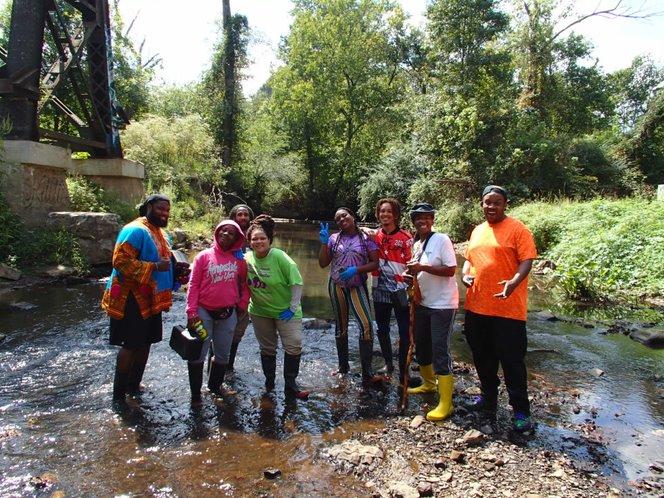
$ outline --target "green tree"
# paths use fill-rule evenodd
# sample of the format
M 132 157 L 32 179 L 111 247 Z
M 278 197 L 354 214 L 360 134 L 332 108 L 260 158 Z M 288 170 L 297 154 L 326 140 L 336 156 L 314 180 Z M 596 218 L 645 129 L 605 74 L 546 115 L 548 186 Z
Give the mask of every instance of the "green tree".
M 452 93 L 458 94 L 467 99 L 472 96 L 486 84 L 486 79 L 490 80 L 492 86 L 511 78 L 510 56 L 504 47 L 498 42 L 509 26 L 509 17 L 498 9 L 498 2 L 494 0 L 438 0 L 431 3 L 427 11 L 428 27 L 431 45 L 437 75 Z
M 289 133 L 291 149 L 302 154 L 309 188 L 309 204 L 313 214 L 329 213 L 331 207 L 339 203 L 357 204 L 356 190 L 392 135 L 397 124 L 393 105 L 400 100 L 404 86 L 396 38 L 403 30 L 403 12 L 386 0 L 300 0 L 295 2 L 294 22 L 282 48 L 281 57 L 285 65 L 278 70 L 271 82 L 275 114 L 282 117 L 281 127 Z
M 221 162 L 224 167 L 230 168 L 240 157 L 239 141 L 242 105 L 242 94 L 240 82 L 242 71 L 248 64 L 247 53 L 249 26 L 246 17 L 241 15 L 231 15 L 229 0 L 223 0 L 222 36 L 214 50 L 211 67 L 206 73 L 203 80 L 204 87 L 208 95 L 210 108 L 209 121 L 214 135 L 215 141 L 221 152 Z
M 649 56 L 636 56 L 629 67 L 614 72 L 609 77 L 615 101 L 618 123 L 622 129 L 631 130 L 635 125 L 638 119 L 644 114 L 649 103 L 655 94 L 657 88 L 664 80 L 664 67 L 657 65 Z

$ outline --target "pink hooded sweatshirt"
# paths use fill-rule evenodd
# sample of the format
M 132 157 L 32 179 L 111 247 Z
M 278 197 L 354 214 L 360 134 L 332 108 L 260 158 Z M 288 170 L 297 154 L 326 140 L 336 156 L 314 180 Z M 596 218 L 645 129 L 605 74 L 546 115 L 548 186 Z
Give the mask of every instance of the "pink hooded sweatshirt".
M 245 261 L 236 257 L 234 253 L 243 248 L 245 237 L 239 225 L 231 220 L 223 220 L 216 228 L 214 234 L 214 241 L 212 247 L 201 252 L 196 256 L 193 263 L 188 287 L 186 312 L 188 319 L 197 316 L 199 306 L 213 311 L 229 307 L 237 307 L 246 311 L 249 301 L 249 291 L 247 283 L 247 265 Z M 237 230 L 238 236 L 232 247 L 225 251 L 221 247 L 217 241 L 217 234 L 223 225 L 233 225 Z

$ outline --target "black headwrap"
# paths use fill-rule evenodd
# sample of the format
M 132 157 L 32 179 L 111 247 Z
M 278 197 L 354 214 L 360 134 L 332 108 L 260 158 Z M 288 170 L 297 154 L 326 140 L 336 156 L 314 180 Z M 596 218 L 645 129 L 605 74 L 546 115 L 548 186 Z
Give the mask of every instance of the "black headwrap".
M 152 194 L 147 197 L 139 207 L 139 216 L 146 216 L 148 204 L 149 205 L 159 201 L 165 201 L 171 203 L 170 199 L 166 196 L 162 194 Z

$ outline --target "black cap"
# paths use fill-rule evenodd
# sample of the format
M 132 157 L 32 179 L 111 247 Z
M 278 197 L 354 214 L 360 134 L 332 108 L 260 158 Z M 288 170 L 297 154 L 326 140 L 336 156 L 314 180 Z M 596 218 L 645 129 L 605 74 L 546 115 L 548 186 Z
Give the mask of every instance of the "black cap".
M 435 210 L 431 204 L 427 203 L 416 203 L 411 209 L 409 213 L 411 219 L 418 214 L 434 214 Z
M 493 192 L 503 196 L 506 201 L 508 200 L 508 195 L 507 190 L 503 187 L 496 185 L 487 185 L 489 186 L 485 187 L 482 193 L 482 198 L 486 195 Z

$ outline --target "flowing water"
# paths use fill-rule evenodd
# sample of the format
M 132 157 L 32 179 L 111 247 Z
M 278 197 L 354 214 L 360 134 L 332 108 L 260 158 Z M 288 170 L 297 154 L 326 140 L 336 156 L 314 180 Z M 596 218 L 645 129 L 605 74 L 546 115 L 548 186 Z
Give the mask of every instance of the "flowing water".
M 335 475 L 331 467 L 315 458 L 322 444 L 381 426 L 385 417 L 395 415 L 398 398 L 395 385 L 383 390 L 363 390 L 357 375 L 341 381 L 329 375 L 337 363 L 332 330 L 305 330 L 300 383 L 313 391 L 307 402 L 285 402 L 282 382 L 278 382 L 276 394 L 265 397 L 257 344 L 250 328 L 240 346 L 235 373 L 228 381 L 239 393 L 220 403 L 206 397 L 202 411 L 190 410 L 186 364 L 167 346 L 171 327 L 184 321 L 184 294 L 177 294 L 172 310 L 164 315 L 164 340 L 153 347 L 144 380 L 147 387 L 137 408 L 123 412 L 113 411 L 110 401 L 116 348 L 107 345 L 108 321 L 98 306 L 103 283 L 72 287 L 48 286 L 0 294 L 0 334 L 7 336 L 0 346 L 0 496 L 50 495 L 55 488 L 71 495 L 217 496 L 221 495 L 350 496 L 362 494 L 362 485 L 351 477 Z M 607 435 L 608 469 L 624 480 L 646 475 L 648 464 L 660 456 L 664 441 L 664 403 L 663 399 L 664 351 L 652 351 L 622 335 L 606 336 L 572 323 L 530 320 L 528 368 L 557 385 L 583 392 L 585 400 L 598 408 L 595 421 Z M 317 230 L 310 225 L 281 225 L 275 245 L 287 251 L 298 263 L 305 280 L 304 311 L 307 317 L 331 318 L 331 309 L 326 291 L 327 272 L 317 266 Z M 539 437 L 552 440 L 561 435 L 553 417 L 540 423 Z M 453 340 L 455 358 L 469 360 L 468 349 L 458 331 Z M 539 310 L 551 306 L 544 294 L 532 294 L 531 305 Z M 282 478 L 272 481 L 262 477 L 267 466 L 282 470 Z M 358 372 L 357 346 L 351 348 L 351 370 Z M 36 476 L 58 482 L 42 489 Z M 12 305 L 23 301 L 36 307 L 23 311 Z M 588 414 L 580 413 L 568 422 L 581 424 Z M 409 414 L 421 413 L 416 400 L 412 400 Z M 589 373 L 593 367 L 606 372 L 598 378 Z M 356 344 L 357 332 L 351 336 L 351 345 Z

